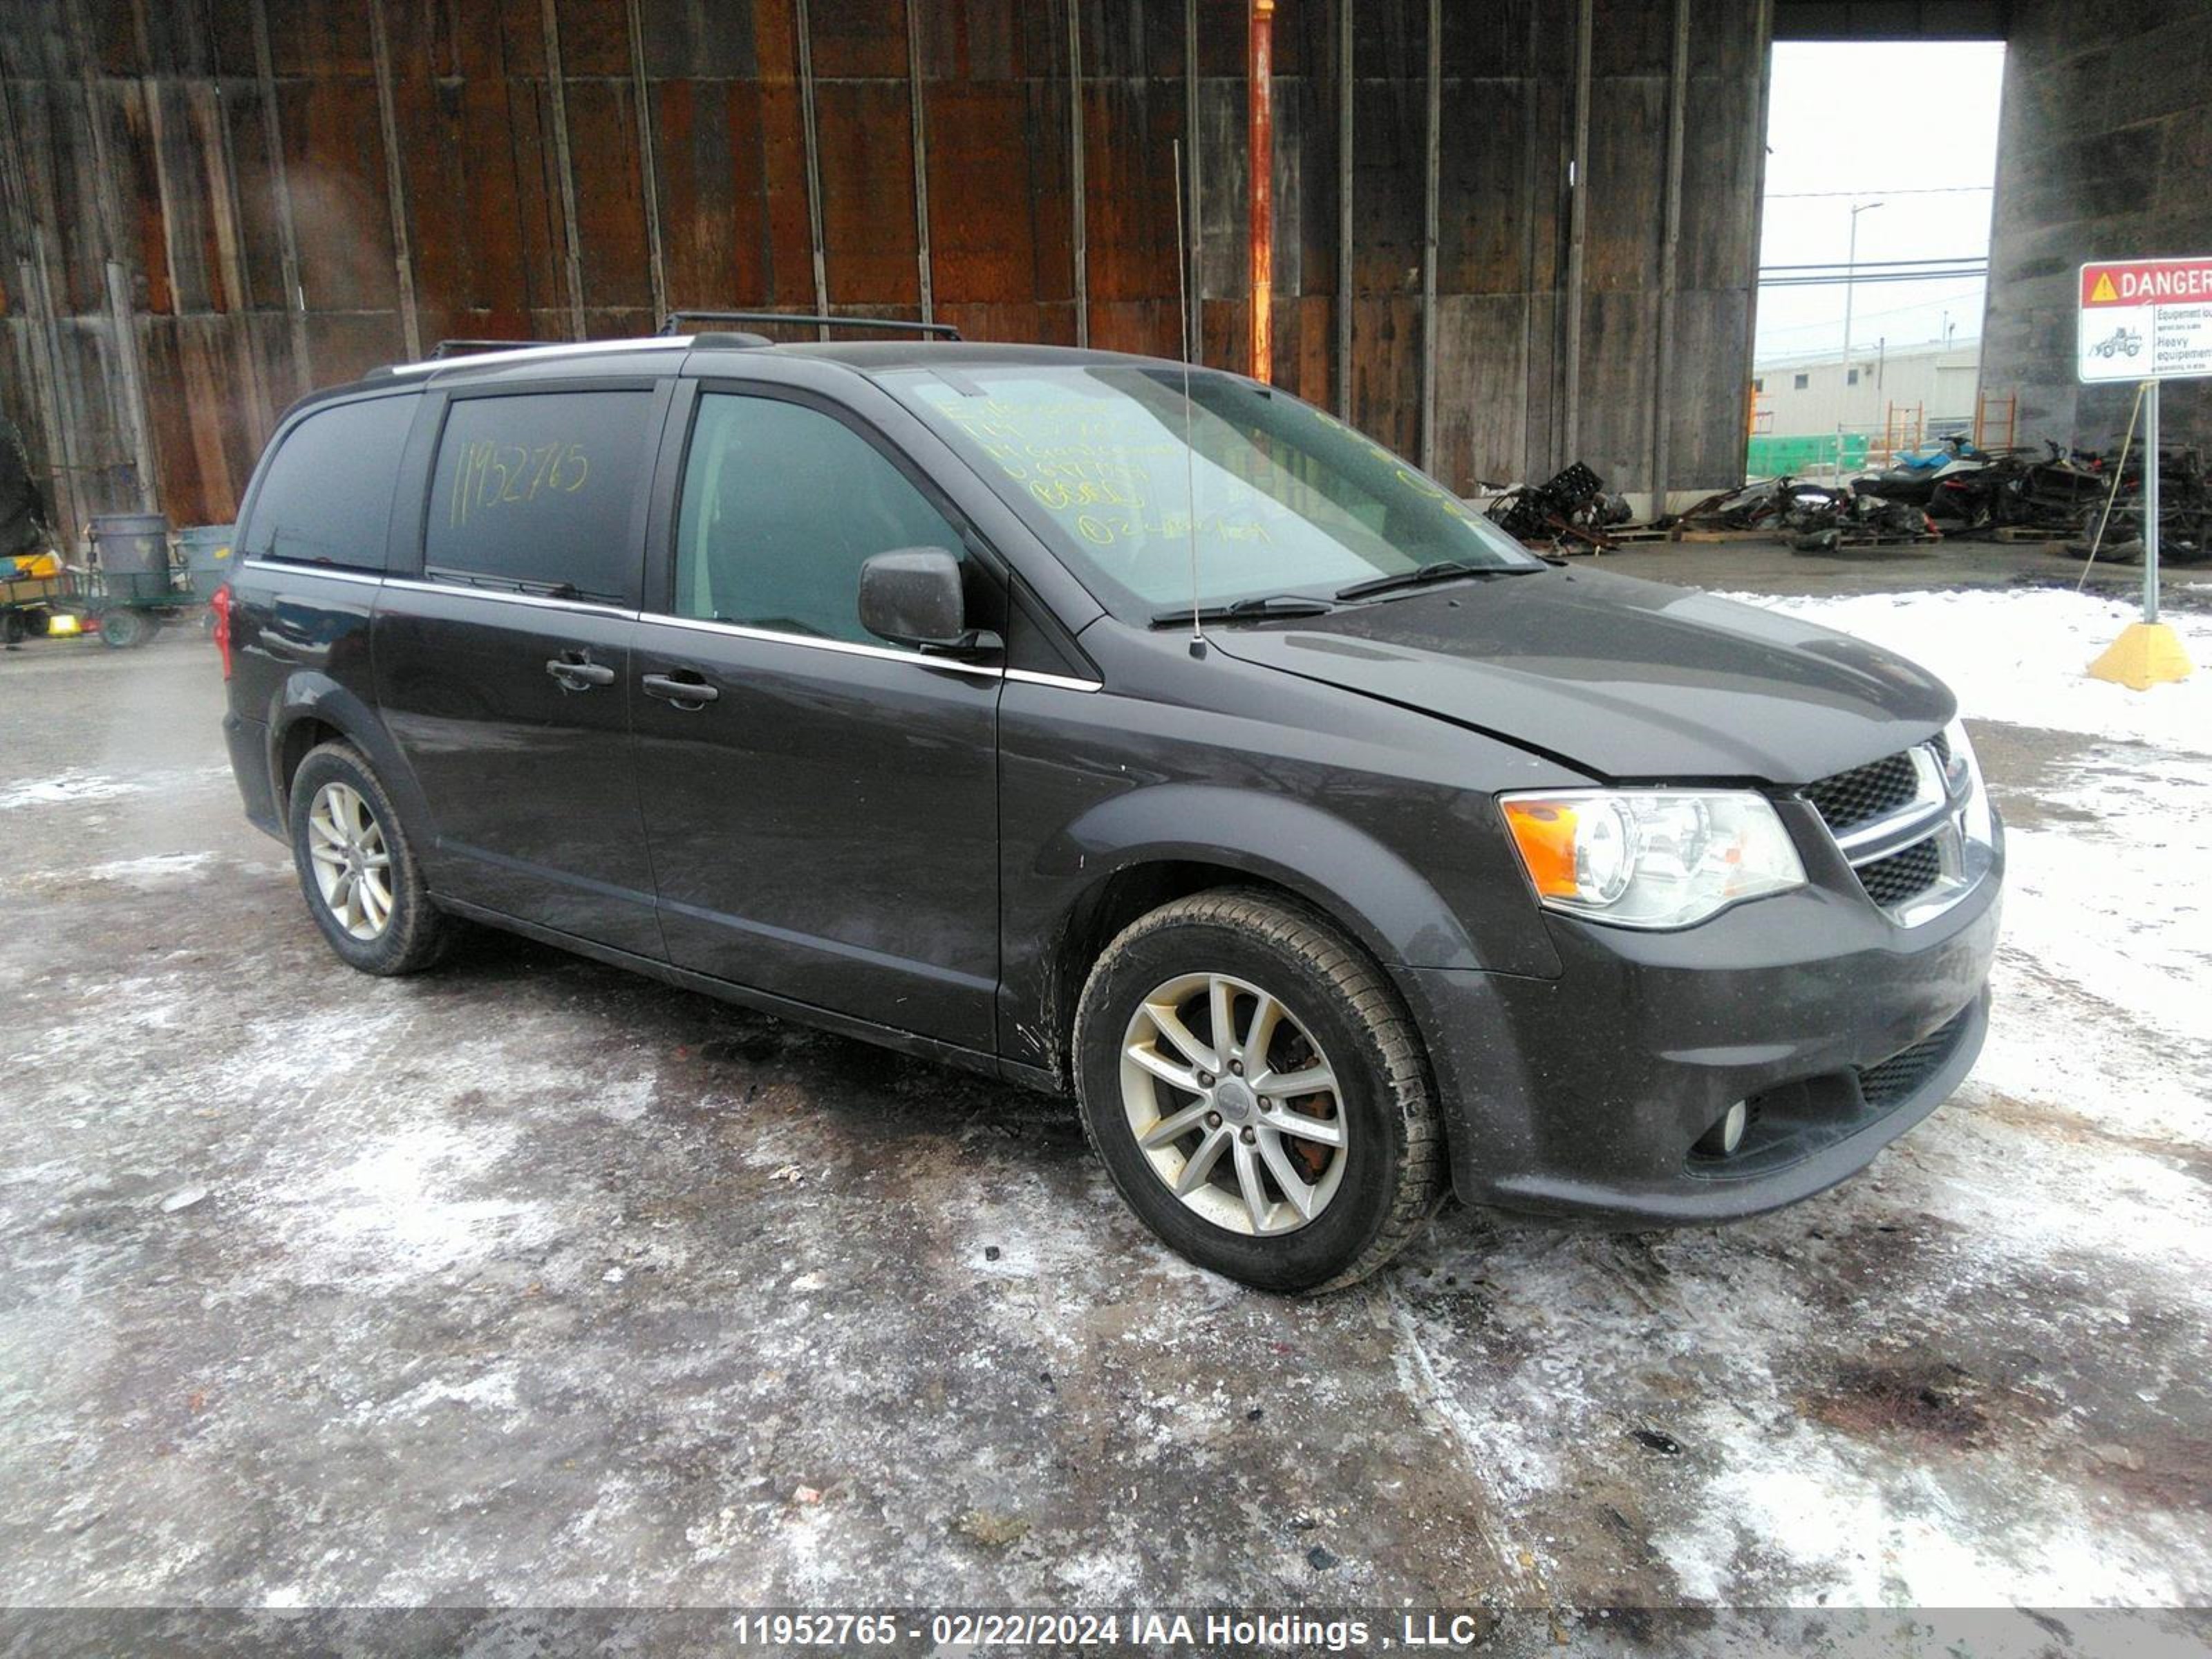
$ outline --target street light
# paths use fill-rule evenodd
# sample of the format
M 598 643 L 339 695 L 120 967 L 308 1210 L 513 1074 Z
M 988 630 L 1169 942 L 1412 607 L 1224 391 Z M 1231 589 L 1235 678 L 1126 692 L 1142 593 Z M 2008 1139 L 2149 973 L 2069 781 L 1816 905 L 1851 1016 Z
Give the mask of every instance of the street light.
M 1851 347 L 1851 324 L 1857 216 L 1863 212 L 1881 207 L 1885 203 L 1878 200 L 1852 205 L 1850 210 L 1850 222 L 1849 246 L 1847 255 L 1844 329 L 1844 355 L 1846 385 Z

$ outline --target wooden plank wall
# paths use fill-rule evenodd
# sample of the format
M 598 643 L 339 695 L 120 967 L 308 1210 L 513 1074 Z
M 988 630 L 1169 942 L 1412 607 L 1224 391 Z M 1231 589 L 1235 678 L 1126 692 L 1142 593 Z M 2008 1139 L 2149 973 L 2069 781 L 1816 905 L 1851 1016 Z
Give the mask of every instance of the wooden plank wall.
M 1242 368 L 1247 333 L 1244 0 L 1196 0 L 1194 40 L 1182 0 L 16 0 L 0 45 L 1 406 L 57 480 L 67 518 L 155 501 L 180 525 L 228 518 L 272 421 L 295 397 L 447 337 L 605 337 L 652 331 L 667 307 L 814 308 L 819 288 L 841 314 L 915 315 L 925 304 L 973 337 L 1180 353 L 1173 145 L 1195 142 L 1200 331 L 1205 361 Z M 1578 49 L 1577 0 L 1280 0 L 1276 19 L 1274 379 L 1328 407 L 1347 383 L 1353 420 L 1403 453 L 1419 455 L 1424 390 L 1434 397 L 1433 465 L 1455 485 L 1541 476 L 1582 458 L 1621 489 L 1705 488 L 1741 471 L 1769 0 L 1589 0 L 1589 52 Z M 1339 113 L 1352 97 L 1352 294 L 1338 295 Z M 1426 225 L 1431 25 L 1437 28 L 1438 212 L 1432 257 Z M 1586 155 L 1581 259 L 1571 259 L 1571 160 Z M 1667 140 L 1676 97 L 1686 104 L 1677 190 Z M 1343 62 L 1337 5 L 1354 4 L 1352 63 Z M 1338 305 L 1352 308 L 1351 362 L 1337 350 Z M 1436 318 L 1423 317 L 1424 261 L 1433 257 Z M 1667 257 L 1669 190 L 1680 241 Z

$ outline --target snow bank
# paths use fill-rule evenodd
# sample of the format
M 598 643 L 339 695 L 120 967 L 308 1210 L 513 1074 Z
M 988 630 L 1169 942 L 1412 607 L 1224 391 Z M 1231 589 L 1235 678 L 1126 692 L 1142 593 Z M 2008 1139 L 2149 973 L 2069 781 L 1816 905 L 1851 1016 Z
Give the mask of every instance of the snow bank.
M 2141 693 L 2087 678 L 2085 668 L 2140 613 L 2136 605 L 2052 589 L 1966 589 L 1800 598 L 1726 592 L 1724 597 L 1830 626 L 1898 652 L 1942 677 L 1958 695 L 1966 717 L 2137 741 L 2187 752 L 2212 753 L 2212 626 L 2199 616 L 2166 614 L 2199 671 L 2190 681 Z

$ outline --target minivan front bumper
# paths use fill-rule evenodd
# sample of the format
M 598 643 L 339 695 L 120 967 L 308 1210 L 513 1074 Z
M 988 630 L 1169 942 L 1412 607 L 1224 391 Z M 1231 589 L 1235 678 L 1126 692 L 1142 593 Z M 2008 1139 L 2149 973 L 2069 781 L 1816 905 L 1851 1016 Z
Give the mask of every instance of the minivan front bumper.
M 1445 1098 L 1456 1193 L 1469 1204 L 1637 1226 L 1705 1224 L 1755 1213 L 1802 1200 L 1850 1176 L 1948 1098 L 1971 1070 L 1988 1029 L 1987 984 L 1998 933 L 2002 872 L 2002 837 L 1990 866 L 1972 890 L 1937 919 L 1900 927 L 1853 890 L 1821 884 L 1739 907 L 1694 928 L 1644 933 L 1555 916 L 1547 919 L 1564 971 L 1547 980 L 1445 969 L 1411 970 L 1409 986 Z M 1751 1126 L 1733 1156 L 1705 1157 L 1692 1147 L 1737 1101 L 1750 1103 Z

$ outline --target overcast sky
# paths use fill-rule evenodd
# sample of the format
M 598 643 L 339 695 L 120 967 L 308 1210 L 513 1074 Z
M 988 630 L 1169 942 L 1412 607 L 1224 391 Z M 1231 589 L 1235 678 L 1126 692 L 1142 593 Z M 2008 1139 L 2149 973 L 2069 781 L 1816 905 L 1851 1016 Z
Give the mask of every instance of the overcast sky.
M 1863 44 L 1784 43 L 1774 47 L 1761 261 L 1763 266 L 1845 260 L 1853 201 L 1884 204 L 1859 216 L 1856 257 L 1859 262 L 1986 255 L 1997 134 L 2003 46 L 1996 43 Z M 1947 312 L 1955 342 L 1979 335 L 1984 291 L 1980 279 L 1862 283 L 1856 288 L 1851 331 L 1856 349 L 1866 351 L 1882 337 L 1893 347 L 1942 337 Z M 1842 349 L 1844 288 L 1837 285 L 1761 289 L 1757 307 L 1757 356 L 1761 360 Z

